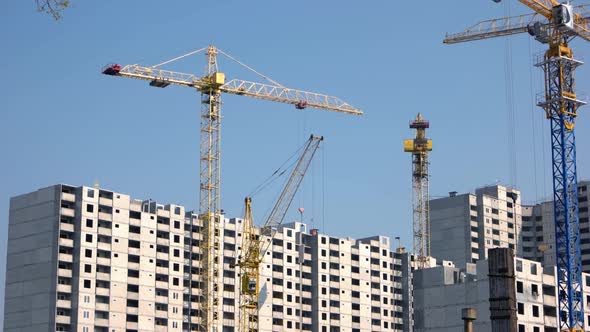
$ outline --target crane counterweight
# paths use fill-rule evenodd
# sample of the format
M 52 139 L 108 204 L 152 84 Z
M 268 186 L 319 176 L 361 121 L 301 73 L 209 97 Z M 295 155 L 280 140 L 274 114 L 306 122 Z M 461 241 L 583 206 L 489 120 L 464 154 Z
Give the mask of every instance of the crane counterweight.
M 106 66 L 105 66 L 102 71 L 103 74 L 111 76 L 118 76 L 121 69 L 121 65 L 117 64 L 110 64 Z

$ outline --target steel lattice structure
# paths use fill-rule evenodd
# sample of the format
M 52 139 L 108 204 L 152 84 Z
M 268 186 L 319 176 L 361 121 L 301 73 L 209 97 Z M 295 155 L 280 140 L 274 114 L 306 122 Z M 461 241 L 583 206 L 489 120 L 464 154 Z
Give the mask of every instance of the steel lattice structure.
M 576 150 L 574 126 L 578 108 L 585 103 L 577 98 L 575 91 L 574 71 L 582 62 L 574 59 L 569 43 L 575 36 L 590 42 L 590 30 L 586 16 L 581 14 L 584 10 L 584 6 L 574 7 L 568 4 L 562 4 L 555 0 L 518 0 L 536 12 L 535 14 L 482 22 L 463 32 L 447 36 L 444 42 L 449 44 L 529 32 L 537 41 L 550 45 L 543 58 L 537 65 L 544 70 L 545 92 L 543 100 L 537 104 L 544 109 L 551 125 L 552 163 L 555 221 L 557 277 L 558 281 L 559 322 L 561 331 L 584 331 L 584 314 L 582 292 L 580 242 L 577 189 Z
M 203 238 L 200 244 L 203 266 L 203 292 L 200 297 L 200 303 L 204 304 L 201 325 L 208 327 L 207 331 L 219 331 L 218 307 L 219 301 L 217 294 L 219 288 L 223 287 L 219 282 L 219 274 L 223 272 L 220 266 L 223 259 L 220 255 L 220 216 L 220 136 L 221 114 L 221 91 L 217 85 L 210 85 L 201 90 L 200 148 L 200 171 L 199 216 L 202 223 L 202 232 Z M 218 71 L 217 66 L 217 50 L 211 46 L 207 50 L 207 63 L 205 77 L 214 77 Z M 192 307 L 191 300 L 188 307 Z
M 556 257 L 558 276 L 559 308 L 563 327 L 583 329 L 584 324 L 584 317 L 582 291 L 582 275 L 578 210 L 578 200 L 576 158 L 576 150 L 574 126 L 578 107 L 584 103 L 577 99 L 574 89 L 574 71 L 582 63 L 573 58 L 571 50 L 564 40 L 551 45 L 544 58 L 538 65 L 543 68 L 545 75 L 545 100 L 538 104 L 543 107 L 550 122 L 552 150 L 552 163 L 555 221 Z
M 412 182 L 413 194 L 412 198 L 413 210 L 413 252 L 417 259 L 419 268 L 424 268 L 427 260 L 430 255 L 430 224 L 429 191 L 429 152 L 432 151 L 432 141 L 426 137 L 426 129 L 429 128 L 429 122 L 423 119 L 422 115 L 419 113 L 414 121 L 410 122 L 410 128 L 416 130 L 416 134 L 414 139 L 404 141 L 404 151 L 412 153 Z
M 306 144 L 297 162 L 267 219 L 261 228 L 259 235 L 255 233 L 251 207 L 251 198 L 245 198 L 245 210 L 242 248 L 238 262 L 241 279 L 240 308 L 241 332 L 258 332 L 258 321 L 260 281 L 260 265 L 279 227 L 282 223 L 299 187 L 324 137 L 311 135 Z
M 103 69 L 103 74 L 149 81 L 150 86 L 162 88 L 172 85 L 194 88 L 201 93 L 199 175 L 200 179 L 199 194 L 199 219 L 202 230 L 202 240 L 198 243 L 203 264 L 202 290 L 198 292 L 200 306 L 197 311 L 202 320 L 194 322 L 192 318 L 192 303 L 190 299 L 193 295 L 192 282 L 189 282 L 189 299 L 183 303 L 189 314 L 185 321 L 189 332 L 195 325 L 205 332 L 221 332 L 219 318 L 220 312 L 218 290 L 224 286 L 219 282 L 222 262 L 220 247 L 220 224 L 222 216 L 220 209 L 220 186 L 221 98 L 221 93 L 227 93 L 294 105 L 299 110 L 310 108 L 326 110 L 355 115 L 363 115 L 362 111 L 336 97 L 305 91 L 287 88 L 260 74 L 214 46 L 210 46 L 186 54 L 153 66 L 144 66 L 136 64 L 122 66 L 118 64 L 109 65 Z M 226 83 L 224 73 L 218 71 L 217 57 L 220 53 L 271 82 L 270 84 L 233 79 Z M 197 53 L 205 51 L 207 60 L 204 76 L 167 70 L 158 67 Z M 186 278 L 193 282 L 192 267 Z M 192 262 L 192 254 L 187 263 Z
M 260 273 L 260 264 L 262 255 L 260 253 L 261 248 L 259 235 L 256 232 L 253 220 L 251 205 L 251 197 L 245 198 L 245 213 L 243 222 L 242 241 L 242 245 L 243 251 L 240 255 L 238 265 L 240 269 L 241 286 L 240 289 L 240 325 L 238 331 L 245 332 L 258 332 L 258 327 L 259 297 L 260 285 L 258 281 Z

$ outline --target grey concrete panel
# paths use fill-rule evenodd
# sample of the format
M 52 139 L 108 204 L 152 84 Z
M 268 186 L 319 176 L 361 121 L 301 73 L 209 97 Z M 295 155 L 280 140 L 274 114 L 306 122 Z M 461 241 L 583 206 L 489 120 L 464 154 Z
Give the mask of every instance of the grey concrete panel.
M 23 295 L 29 295 L 38 294 L 44 292 L 51 289 L 52 284 L 51 286 L 52 279 L 49 275 L 45 278 L 34 280 L 24 281 L 24 288 Z
M 29 320 L 30 316 L 30 312 L 26 311 L 20 311 L 22 312 L 18 312 L 7 314 L 5 314 L 4 323 L 4 327 L 7 328 L 21 327 L 27 325 L 28 325 Z
M 55 216 L 50 216 L 21 223 L 17 224 L 13 224 L 9 229 L 8 235 L 10 239 L 15 239 L 24 237 L 32 235 L 39 233 L 53 231 L 57 226 L 57 221 Z
M 15 312 L 35 309 L 48 308 L 50 303 L 55 300 L 55 295 L 51 293 L 47 292 L 48 293 L 42 293 L 31 296 L 26 297 L 16 298 L 7 299 L 5 303 L 5 312 Z
M 18 209 L 30 206 L 38 202 L 44 202 L 51 201 L 55 200 L 58 196 L 59 192 L 59 185 L 55 185 L 46 188 L 40 189 L 34 192 L 29 193 L 17 196 L 11 198 L 10 203 L 11 209 Z
M 47 246 L 28 251 L 9 254 L 7 258 L 7 270 L 19 267 L 23 265 L 35 264 L 52 261 L 51 246 Z
M 50 323 L 50 316 L 54 313 L 50 313 L 50 309 L 48 308 L 45 308 L 41 309 L 35 309 L 31 311 L 30 312 L 30 320 L 33 325 L 40 325 L 44 323 Z
M 30 265 L 26 265 L 16 269 L 6 270 L 6 280 L 18 280 L 22 281 L 33 280 L 49 276 L 51 270 L 54 264 L 50 260 L 48 262 Z
M 57 211 L 57 206 L 56 202 L 46 202 L 37 205 L 31 206 L 25 209 L 11 209 L 10 212 L 11 215 L 10 224 L 17 224 L 29 221 L 36 219 L 45 218 L 55 216 Z
M 53 232 L 47 232 L 43 233 L 40 233 L 25 237 L 17 240 L 9 239 L 8 251 L 8 255 L 37 248 L 44 247 L 49 247 L 53 245 L 56 241 L 55 236 Z M 50 250 L 45 254 L 51 255 Z
M 5 289 L 5 299 L 22 296 L 23 292 L 24 283 L 22 282 L 14 282 L 8 283 L 8 279 L 7 282 Z

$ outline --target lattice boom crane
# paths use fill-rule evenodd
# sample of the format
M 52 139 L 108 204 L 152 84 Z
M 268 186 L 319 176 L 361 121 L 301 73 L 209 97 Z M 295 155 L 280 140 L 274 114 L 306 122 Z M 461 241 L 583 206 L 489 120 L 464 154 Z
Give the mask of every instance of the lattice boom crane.
M 200 175 L 199 218 L 203 228 L 203 238 L 200 243 L 204 274 L 203 289 L 200 301 L 200 310 L 201 320 L 197 325 L 192 320 L 192 300 L 186 304 L 189 314 L 186 323 L 189 331 L 195 325 L 208 332 L 220 332 L 220 314 L 218 290 L 222 288 L 219 275 L 222 271 L 219 233 L 220 229 L 220 149 L 221 93 L 227 93 L 294 105 L 298 109 L 312 108 L 362 116 L 362 111 L 336 97 L 305 91 L 287 88 L 261 74 L 214 46 L 208 46 L 153 66 L 111 64 L 103 69 L 102 74 L 149 81 L 150 86 L 162 88 L 172 85 L 194 88 L 201 93 L 200 134 Z M 236 79 L 225 81 L 225 74 L 218 71 L 217 54 L 221 54 L 259 75 L 271 84 L 260 83 Z M 201 76 L 193 74 L 164 70 L 159 67 L 203 51 L 205 51 L 207 61 L 205 73 Z
M 575 90 L 574 70 L 583 63 L 574 58 L 569 43 L 575 36 L 590 42 L 590 27 L 584 13 L 584 6 L 574 7 L 568 3 L 561 3 L 555 0 L 518 0 L 523 4 L 533 10 L 534 14 L 480 22 L 463 32 L 446 36 L 444 43 L 451 44 L 528 32 L 538 41 L 549 46 L 544 56 L 536 65 L 544 70 L 545 78 L 545 97 L 537 103 L 544 111 L 551 124 L 552 157 L 557 273 L 558 281 L 559 323 L 561 331 L 584 331 L 584 316 L 582 292 L 579 218 L 578 213 L 576 152 L 574 129 L 578 108 L 586 103 L 577 97 Z
M 282 223 L 296 193 L 304 177 L 323 138 L 312 135 L 309 139 L 297 163 L 285 185 L 265 223 L 260 229 L 260 235 L 256 234 L 252 214 L 250 197 L 245 199 L 245 207 L 244 228 L 242 234 L 242 250 L 237 264 L 240 268 L 241 286 L 240 292 L 241 332 L 258 332 L 258 320 L 260 281 L 260 265 L 268 248 L 271 244 L 277 229 Z

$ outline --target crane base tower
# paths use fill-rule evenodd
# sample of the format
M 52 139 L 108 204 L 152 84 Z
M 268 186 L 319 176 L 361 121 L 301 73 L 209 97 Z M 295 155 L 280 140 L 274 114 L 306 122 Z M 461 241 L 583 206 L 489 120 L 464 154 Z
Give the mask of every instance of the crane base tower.
M 583 63 L 573 58 L 573 52 L 562 39 L 557 42 L 551 44 L 543 59 L 536 64 L 544 70 L 546 84 L 544 99 L 537 104 L 543 108 L 550 123 L 552 150 L 552 162 L 555 222 L 556 258 L 558 281 L 560 320 L 565 331 L 582 331 L 584 316 L 582 292 L 582 275 L 578 210 L 578 198 L 576 160 L 576 150 L 574 126 L 578 107 L 586 103 L 578 100 L 574 88 L 574 70 Z
M 430 255 L 430 236 L 429 191 L 429 152 L 432 151 L 432 141 L 426 137 L 426 129 L 429 128 L 429 122 L 423 119 L 422 115 L 419 113 L 416 118 L 410 123 L 409 127 L 416 130 L 416 134 L 414 139 L 404 140 L 404 151 L 412 154 L 412 177 L 413 199 L 413 252 L 416 256 L 418 261 L 418 268 L 425 268 L 427 260 Z

